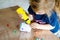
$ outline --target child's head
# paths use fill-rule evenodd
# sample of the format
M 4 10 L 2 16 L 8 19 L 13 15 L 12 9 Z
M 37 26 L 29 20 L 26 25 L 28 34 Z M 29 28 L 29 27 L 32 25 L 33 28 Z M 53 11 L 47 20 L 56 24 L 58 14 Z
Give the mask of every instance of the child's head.
M 53 9 L 55 2 L 55 0 L 30 0 L 30 5 L 34 12 L 40 12 L 38 11 L 45 13 L 46 13 L 50 10 Z

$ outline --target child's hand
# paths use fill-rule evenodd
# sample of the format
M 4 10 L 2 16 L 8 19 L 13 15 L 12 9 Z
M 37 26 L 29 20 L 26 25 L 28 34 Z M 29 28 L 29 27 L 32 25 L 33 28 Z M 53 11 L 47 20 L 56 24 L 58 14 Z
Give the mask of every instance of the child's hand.
M 33 20 L 33 16 L 29 14 L 28 16 L 29 20 L 33 21 L 31 20 Z M 23 19 L 21 14 L 18 16 L 22 19 Z
M 31 23 L 31 27 L 34 29 L 38 29 L 37 25 L 38 27 L 37 23 L 33 22 L 35 23 Z
M 31 20 L 32 21 L 33 20 L 33 16 L 29 14 L 28 16 L 30 21 Z

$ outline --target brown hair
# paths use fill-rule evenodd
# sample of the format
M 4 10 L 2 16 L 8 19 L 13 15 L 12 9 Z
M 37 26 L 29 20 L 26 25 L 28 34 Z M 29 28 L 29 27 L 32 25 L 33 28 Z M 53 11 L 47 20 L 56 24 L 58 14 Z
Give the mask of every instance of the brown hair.
M 56 11 L 57 15 L 59 18 L 60 21 L 60 0 L 55 0 L 55 6 L 54 10 Z

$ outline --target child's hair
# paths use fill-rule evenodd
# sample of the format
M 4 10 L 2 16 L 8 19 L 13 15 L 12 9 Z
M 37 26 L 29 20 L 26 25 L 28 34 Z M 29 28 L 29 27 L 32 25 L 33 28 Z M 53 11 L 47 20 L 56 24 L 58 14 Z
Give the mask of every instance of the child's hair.
M 60 21 L 60 0 L 55 0 L 55 6 L 54 10 L 55 10 L 59 18 Z
M 42 9 L 43 10 L 47 13 L 48 17 L 51 13 L 50 11 L 54 8 L 55 2 L 55 0 L 30 0 L 30 5 L 31 7 L 35 12 Z

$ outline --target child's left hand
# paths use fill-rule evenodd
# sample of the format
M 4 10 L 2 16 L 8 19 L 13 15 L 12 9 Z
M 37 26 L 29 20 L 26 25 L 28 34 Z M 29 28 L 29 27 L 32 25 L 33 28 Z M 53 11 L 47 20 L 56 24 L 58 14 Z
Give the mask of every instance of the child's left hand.
M 32 22 L 30 26 L 34 29 L 38 29 L 40 27 L 36 27 L 40 24 L 38 24 L 34 22 L 33 24 Z
M 37 22 L 31 23 L 30 27 L 31 25 L 31 28 L 36 29 L 48 30 L 54 29 L 54 27 L 53 27 L 49 24 L 44 24 L 46 25 L 36 23 Z

